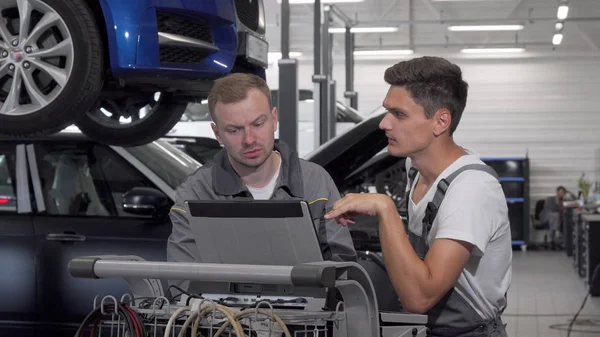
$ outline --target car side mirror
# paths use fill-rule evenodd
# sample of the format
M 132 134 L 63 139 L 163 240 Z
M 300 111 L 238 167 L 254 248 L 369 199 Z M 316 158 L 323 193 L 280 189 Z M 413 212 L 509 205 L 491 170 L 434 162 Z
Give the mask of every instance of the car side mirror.
M 163 217 L 168 213 L 170 204 L 169 199 L 164 193 L 154 188 L 140 187 L 136 187 L 122 195 L 122 207 L 125 212 L 136 215 L 146 216 Z

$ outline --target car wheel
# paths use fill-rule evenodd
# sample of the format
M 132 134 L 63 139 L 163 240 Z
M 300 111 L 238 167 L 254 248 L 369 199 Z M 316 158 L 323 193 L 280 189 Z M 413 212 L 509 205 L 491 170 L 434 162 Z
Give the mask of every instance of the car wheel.
M 399 160 L 394 164 L 389 167 L 382 172 L 378 173 L 375 178 L 375 185 L 377 193 L 385 194 L 391 197 L 394 201 L 399 209 L 405 208 L 405 193 L 407 182 L 406 170 L 405 165 L 405 159 Z
M 76 124 L 79 129 L 90 138 L 105 144 L 119 146 L 137 146 L 149 143 L 167 134 L 181 118 L 187 106 L 187 102 L 176 101 L 170 93 L 158 93 L 154 95 L 139 96 L 135 95 L 112 99 L 108 98 L 99 100 L 94 108 L 84 115 Z
M 79 118 L 93 105 L 102 87 L 103 54 L 101 37 L 91 11 L 83 0 L 7 0 L 2 2 L 0 25 L 0 105 L 0 135 L 11 137 L 27 137 L 54 133 L 71 124 Z

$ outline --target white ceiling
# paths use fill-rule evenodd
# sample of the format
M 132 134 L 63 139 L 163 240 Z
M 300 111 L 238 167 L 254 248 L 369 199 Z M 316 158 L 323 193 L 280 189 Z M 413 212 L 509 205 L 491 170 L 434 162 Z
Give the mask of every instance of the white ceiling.
M 395 26 L 400 29 L 394 33 L 380 33 L 356 34 L 356 49 L 412 49 L 417 53 L 441 54 L 458 52 L 461 48 L 476 47 L 525 47 L 528 52 L 551 55 L 565 55 L 587 53 L 598 53 L 600 49 L 600 0 L 571 0 L 569 4 L 569 14 L 564 26 L 562 44 L 556 47 L 552 44 L 559 0 L 480 0 L 458 1 L 414 0 L 365 0 L 359 3 L 339 3 L 334 5 L 360 26 Z M 291 24 L 290 45 L 291 51 L 298 51 L 304 54 L 301 58 L 311 58 L 313 51 L 313 4 L 291 4 Z M 279 51 L 281 42 L 280 5 L 276 0 L 264 0 L 267 19 L 267 36 L 270 51 Z M 469 24 L 524 24 L 524 29 L 518 32 L 449 32 L 446 28 L 450 25 L 465 25 Z M 334 50 L 336 55 L 343 56 L 344 34 L 334 34 Z M 336 20 L 334 26 L 341 27 L 341 21 Z

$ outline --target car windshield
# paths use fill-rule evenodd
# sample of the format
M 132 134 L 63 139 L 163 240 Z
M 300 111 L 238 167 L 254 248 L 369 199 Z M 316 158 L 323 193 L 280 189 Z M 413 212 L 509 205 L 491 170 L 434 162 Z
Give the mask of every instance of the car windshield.
M 157 175 L 174 190 L 185 181 L 188 176 L 196 170 L 202 165 L 188 155 L 163 140 L 158 140 L 148 144 L 136 147 L 125 147 L 124 149 L 138 160 L 148 167 L 151 171 Z

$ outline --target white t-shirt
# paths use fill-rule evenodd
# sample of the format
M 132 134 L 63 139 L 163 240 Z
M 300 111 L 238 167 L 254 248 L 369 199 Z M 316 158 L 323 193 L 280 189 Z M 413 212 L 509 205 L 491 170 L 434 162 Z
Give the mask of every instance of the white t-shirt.
M 455 289 L 473 308 L 484 319 L 496 318 L 498 312 L 506 306 L 505 294 L 510 286 L 512 274 L 512 255 L 511 232 L 505 195 L 498 180 L 485 171 L 467 170 L 457 176 L 448 188 L 431 228 L 427 241 L 430 248 L 436 238 L 456 239 L 474 244 L 472 254 L 458 280 Z M 467 150 L 469 154 L 461 157 L 443 171 L 418 204 L 413 203 L 412 196 L 419 174 L 414 179 L 408 206 L 409 222 L 409 230 L 418 236 L 422 236 L 422 223 L 428 202 L 432 201 L 439 181 L 461 167 L 468 164 L 483 164 L 478 155 Z M 411 164 L 410 157 L 406 161 L 407 173 Z
M 255 200 L 266 200 L 270 199 L 274 191 L 280 173 L 281 165 L 281 160 L 279 160 L 279 164 L 277 169 L 275 173 L 269 183 L 263 187 L 257 188 L 246 185 Z

